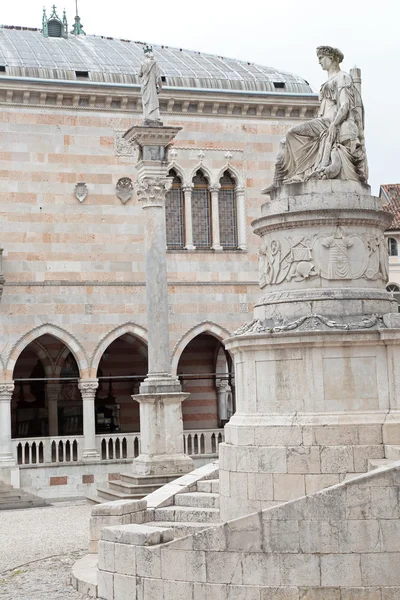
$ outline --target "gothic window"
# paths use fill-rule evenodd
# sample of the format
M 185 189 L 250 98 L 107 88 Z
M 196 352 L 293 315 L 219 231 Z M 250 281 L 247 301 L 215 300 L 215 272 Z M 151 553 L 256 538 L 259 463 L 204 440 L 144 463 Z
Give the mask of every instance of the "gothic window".
M 202 171 L 198 170 L 193 178 L 192 205 L 193 242 L 194 246 L 198 248 L 211 248 L 211 208 L 210 199 L 209 182 Z
M 171 170 L 168 175 L 168 176 L 173 178 L 173 182 L 172 187 L 166 195 L 166 227 L 167 249 L 180 249 L 184 248 L 184 226 L 183 203 L 182 182 L 175 170 Z
M 388 240 L 388 250 L 389 256 L 397 256 L 398 254 L 398 246 L 397 242 L 395 238 L 389 237 Z
M 225 171 L 219 181 L 221 187 L 220 188 L 218 194 L 219 227 L 220 231 L 220 243 L 222 247 L 226 249 L 233 248 L 237 248 L 238 243 L 237 238 L 237 217 L 236 196 L 235 187 L 236 189 L 236 184 L 229 171 Z

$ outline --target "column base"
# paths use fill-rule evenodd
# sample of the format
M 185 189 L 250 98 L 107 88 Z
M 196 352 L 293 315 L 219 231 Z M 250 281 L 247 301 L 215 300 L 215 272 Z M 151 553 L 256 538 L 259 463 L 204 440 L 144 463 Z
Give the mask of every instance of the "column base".
M 4 484 L 13 486 L 15 488 L 20 488 L 20 470 L 18 466 L 14 462 L 7 465 L 4 463 L 0 463 L 0 483 L 4 483 Z
M 224 248 L 220 245 L 213 245 L 212 248 L 212 250 L 217 251 L 222 251 L 223 249 Z
M 149 375 L 140 385 L 140 395 L 145 394 L 177 394 L 181 393 L 181 386 L 179 380 L 176 378 L 174 378 L 167 374 L 157 374 L 153 375 Z M 186 399 L 187 395 L 181 400 Z
M 14 467 L 16 466 L 16 462 L 12 453 L 10 452 L 11 453 L 6 453 L 0 454 L 0 468 L 5 467 Z
M 193 460 L 188 456 L 183 454 L 151 455 L 140 454 L 133 462 L 133 473 L 137 475 L 147 476 L 152 475 L 156 476 L 161 475 L 169 475 L 174 474 L 178 477 L 193 470 L 194 468 Z
M 196 246 L 189 244 L 185 246 L 186 251 L 187 250 L 192 251 L 196 250 Z

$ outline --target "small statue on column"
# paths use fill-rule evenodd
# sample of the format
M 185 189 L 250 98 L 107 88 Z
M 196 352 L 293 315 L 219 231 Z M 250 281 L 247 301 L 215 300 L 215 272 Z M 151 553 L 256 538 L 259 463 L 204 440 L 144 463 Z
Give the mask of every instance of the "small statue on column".
M 160 117 L 158 94 L 162 86 L 161 72 L 154 57 L 152 46 L 145 46 L 144 51 L 145 59 L 141 66 L 139 74 L 141 84 L 142 104 L 143 108 L 144 124 L 146 126 L 163 126 Z

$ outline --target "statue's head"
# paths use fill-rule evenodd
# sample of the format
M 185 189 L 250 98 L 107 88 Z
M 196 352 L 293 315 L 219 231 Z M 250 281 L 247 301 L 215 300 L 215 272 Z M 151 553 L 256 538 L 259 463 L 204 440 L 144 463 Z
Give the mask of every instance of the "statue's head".
M 316 52 L 317 50 L 317 55 L 321 66 L 324 70 L 328 70 L 332 63 L 336 63 L 338 67 L 342 61 L 343 61 L 344 57 L 343 53 L 339 49 L 329 46 L 318 46 Z
M 146 45 L 144 48 L 144 52 L 145 58 L 152 59 L 154 58 L 153 50 L 152 46 Z

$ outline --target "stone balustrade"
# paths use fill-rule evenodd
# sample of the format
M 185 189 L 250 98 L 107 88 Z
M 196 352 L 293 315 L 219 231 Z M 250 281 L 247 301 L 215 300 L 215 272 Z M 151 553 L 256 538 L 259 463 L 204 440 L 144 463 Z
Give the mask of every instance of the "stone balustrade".
M 12 440 L 12 449 L 17 465 L 63 464 L 82 461 L 83 445 L 83 435 L 73 436 L 41 437 L 16 439 Z M 118 461 L 122 459 L 134 459 L 140 455 L 140 433 L 116 433 L 96 435 L 96 448 L 100 461 Z M 224 441 L 224 429 L 211 429 L 209 430 L 185 430 L 183 434 L 185 452 L 191 456 L 218 456 L 218 444 Z

